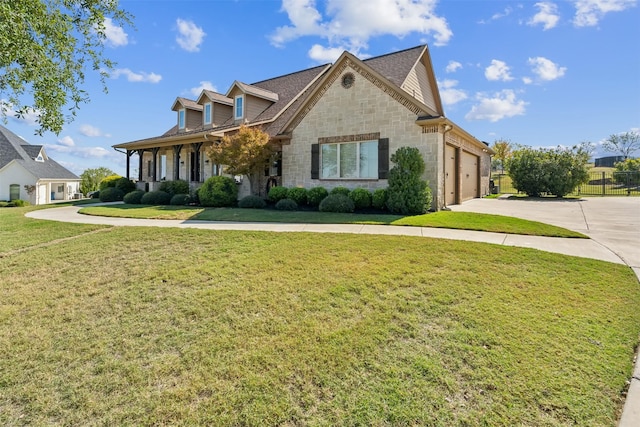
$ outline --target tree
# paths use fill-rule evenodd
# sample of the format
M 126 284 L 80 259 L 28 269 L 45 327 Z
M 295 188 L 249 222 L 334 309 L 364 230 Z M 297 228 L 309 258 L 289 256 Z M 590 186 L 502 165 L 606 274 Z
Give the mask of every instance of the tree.
M 495 153 L 495 158 L 499 160 L 501 168 L 501 173 L 504 174 L 505 165 L 507 160 L 512 156 L 512 145 L 509 141 L 503 140 L 496 140 L 491 148 Z
M 427 212 L 431 205 L 432 198 L 431 191 L 426 181 L 421 179 L 425 169 L 425 163 L 418 149 L 414 147 L 400 147 L 391 157 L 391 161 L 396 164 L 389 172 L 386 206 L 390 212 L 404 214 L 423 214 Z
M 603 142 L 603 148 L 607 151 L 620 153 L 626 160 L 634 153 L 640 149 L 640 133 L 635 131 L 618 134 L 611 134 L 608 139 Z
M 109 169 L 105 167 L 94 168 L 86 169 L 80 176 L 81 180 L 80 187 L 80 191 L 85 195 L 92 191 L 98 190 L 101 181 L 108 176 L 115 175 L 115 173 Z
M 220 143 L 216 143 L 205 152 L 214 164 L 220 164 L 225 166 L 225 172 L 232 175 L 245 175 L 248 177 L 251 195 L 253 194 L 254 182 L 264 170 L 265 164 L 270 160 L 273 150 L 269 142 L 270 137 L 267 133 L 256 127 L 249 127 L 242 125 L 237 133 L 230 136 L 225 136 Z
M 1 0 L 0 5 L 0 108 L 3 119 L 11 111 L 15 111 L 16 116 L 21 117 L 35 112 L 39 126 L 37 133 L 41 135 L 45 131 L 60 132 L 64 124 L 71 121 L 79 108 L 79 104 L 89 102 L 89 96 L 81 87 L 85 79 L 85 70 L 89 68 L 99 73 L 103 87 L 106 92 L 105 80 L 115 64 L 103 56 L 107 28 L 105 23 L 108 18 L 116 25 L 131 24 L 130 15 L 118 8 L 118 2 L 110 0 Z M 68 106 L 72 116 L 65 116 L 62 109 Z M 27 101 L 22 99 L 29 94 Z

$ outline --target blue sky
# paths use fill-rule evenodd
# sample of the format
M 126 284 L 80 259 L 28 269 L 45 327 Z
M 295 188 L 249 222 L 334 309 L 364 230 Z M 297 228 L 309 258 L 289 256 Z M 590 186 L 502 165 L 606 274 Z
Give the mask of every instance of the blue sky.
M 177 95 L 196 99 L 202 87 L 226 93 L 234 80 L 250 83 L 334 61 L 346 49 L 363 59 L 428 43 L 447 117 L 479 139 L 491 143 L 500 138 L 532 147 L 571 146 L 587 140 L 597 144 L 612 134 L 640 129 L 640 8 L 636 0 L 577 0 L 573 1 L 401 0 L 120 0 L 120 7 L 132 14 L 135 28 L 120 28 L 107 21 L 106 56 L 118 63 L 108 82 L 108 94 L 103 93 L 97 76 L 89 74 L 84 87 L 92 98 L 59 135 L 36 136 L 33 120 L 8 119 L 7 127 L 33 144 L 44 144 L 49 155 L 79 175 L 85 168 L 104 166 L 124 175 L 125 155 L 111 149 L 114 144 L 160 135 L 173 126 L 176 119 L 171 107 Z

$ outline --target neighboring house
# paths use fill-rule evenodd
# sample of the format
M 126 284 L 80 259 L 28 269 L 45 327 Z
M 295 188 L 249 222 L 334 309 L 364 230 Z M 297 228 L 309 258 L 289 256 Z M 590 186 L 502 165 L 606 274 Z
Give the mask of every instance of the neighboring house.
M 11 200 L 20 199 L 28 201 L 32 204 L 46 204 L 56 200 L 66 200 L 79 197 L 80 178 L 47 156 L 44 147 L 40 145 L 31 145 L 26 141 L 4 127 L 0 125 L 0 200 Z
M 361 187 L 369 189 L 386 188 L 391 156 L 399 148 L 405 146 L 418 147 L 427 165 L 424 179 L 428 180 L 434 199 L 431 207 L 438 209 L 489 193 L 490 163 L 491 148 L 445 117 L 427 46 L 424 45 L 362 61 L 345 51 L 336 62 L 250 84 L 234 82 L 225 95 L 204 90 L 196 101 L 177 97 L 172 107 L 176 114 L 176 125 L 161 136 L 114 145 L 116 150 L 126 150 L 128 175 L 130 156 L 139 153 L 138 180 L 150 189 L 156 189 L 162 179 L 186 179 L 195 187 L 209 177 L 221 173 L 220 166 L 211 164 L 205 153 L 207 148 L 226 135 L 237 131 L 240 125 L 259 126 L 269 134 L 277 152 L 265 170 L 260 192 L 263 196 L 272 182 L 288 187 Z
M 595 167 L 614 167 L 615 163 L 622 162 L 625 160 L 625 156 L 606 156 L 608 157 L 603 157 L 595 159 Z

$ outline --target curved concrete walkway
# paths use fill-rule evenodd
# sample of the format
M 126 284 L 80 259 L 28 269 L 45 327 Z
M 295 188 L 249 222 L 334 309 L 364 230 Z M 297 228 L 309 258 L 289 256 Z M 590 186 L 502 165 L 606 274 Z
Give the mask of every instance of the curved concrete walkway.
M 155 220 L 101 217 L 82 215 L 77 212 L 83 206 L 72 206 L 40 210 L 27 213 L 28 217 L 55 221 L 123 226 L 142 226 L 196 228 L 214 230 L 234 230 L 288 232 L 319 232 L 416 236 L 482 242 L 511 246 L 526 247 L 551 252 L 596 259 L 630 266 L 640 280 L 640 198 L 585 198 L 578 200 L 549 200 L 539 201 L 500 199 L 474 199 L 449 208 L 453 211 L 463 211 L 503 215 L 543 222 L 587 234 L 591 239 L 574 239 L 530 236 L 422 227 L 405 227 L 378 225 L 340 224 L 305 224 L 218 222 L 186 220 Z M 624 427 L 640 426 L 640 363 L 636 363 L 619 426 Z

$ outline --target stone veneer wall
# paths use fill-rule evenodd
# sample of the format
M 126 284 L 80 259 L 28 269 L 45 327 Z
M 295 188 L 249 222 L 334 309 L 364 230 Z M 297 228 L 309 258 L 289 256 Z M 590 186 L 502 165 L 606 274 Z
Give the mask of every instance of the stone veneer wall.
M 369 180 L 335 180 L 311 179 L 311 145 L 317 143 L 336 139 L 343 140 L 343 136 L 379 133 L 380 138 L 389 138 L 389 155 L 393 154 L 397 149 L 404 146 L 417 147 L 423 156 L 426 166 L 424 179 L 428 180 L 434 197 L 432 207 L 441 206 L 442 185 L 439 181 L 438 159 L 442 158 L 441 134 L 422 133 L 422 128 L 415 123 L 417 115 L 381 89 L 350 67 L 346 67 L 338 78 L 333 81 L 324 94 L 294 129 L 290 144 L 283 145 L 283 185 L 287 187 L 302 187 L 309 188 L 320 186 L 330 189 L 341 185 L 352 189 L 359 187 L 371 190 L 388 187 L 387 179 Z M 352 73 L 356 78 L 351 88 L 342 87 L 341 78 L 346 73 Z M 389 168 L 394 166 L 390 161 Z

